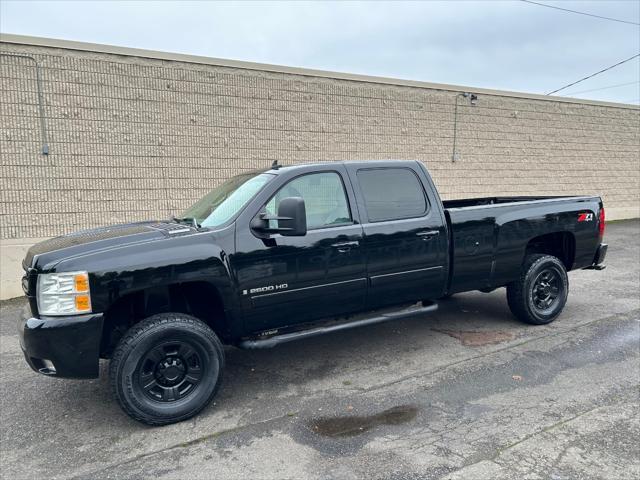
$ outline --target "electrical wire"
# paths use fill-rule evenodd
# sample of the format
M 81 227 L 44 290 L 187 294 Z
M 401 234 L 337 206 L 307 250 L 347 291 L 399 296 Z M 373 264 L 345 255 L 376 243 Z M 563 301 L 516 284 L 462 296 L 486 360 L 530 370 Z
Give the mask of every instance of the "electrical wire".
M 550 8 L 567 12 L 578 14 L 611 21 L 633 25 L 640 26 L 640 23 L 633 22 L 619 19 L 592 14 L 584 12 L 577 11 L 555 6 L 542 3 L 535 2 L 530 0 L 519 0 L 523 2 L 544 7 Z
M 640 53 L 633 56 L 615 64 L 610 66 L 595 73 L 582 78 L 576 81 L 559 88 L 548 93 L 545 95 L 550 95 L 556 93 L 569 87 L 575 85 L 595 76 L 605 72 L 634 59 L 640 57 Z
M 586 93 L 603 90 L 615 88 L 632 85 L 640 83 L 640 81 L 633 81 L 635 82 L 631 82 L 613 85 L 593 89 L 574 92 L 572 92 L 564 94 L 565 96 L 569 96 L 579 94 Z
M 46 123 L 42 88 L 41 67 L 37 60 L 31 55 L 0 52 L 0 56 L 8 58 L 13 58 L 26 59 L 32 62 L 35 66 L 36 80 L 36 86 L 37 98 L 42 140 L 42 155 L 49 155 L 49 147 Z

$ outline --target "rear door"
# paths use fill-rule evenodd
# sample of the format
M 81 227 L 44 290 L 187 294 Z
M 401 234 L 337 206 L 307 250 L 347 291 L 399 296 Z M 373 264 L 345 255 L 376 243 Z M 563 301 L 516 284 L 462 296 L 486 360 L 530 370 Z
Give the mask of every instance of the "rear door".
M 368 167 L 364 164 L 349 165 L 349 173 L 353 183 L 363 223 L 363 234 L 362 247 L 366 258 L 368 283 L 367 307 L 374 308 L 411 301 L 439 298 L 444 291 L 448 250 L 446 230 L 440 210 L 436 208 L 438 200 L 419 165 L 412 162 L 390 163 L 385 167 Z

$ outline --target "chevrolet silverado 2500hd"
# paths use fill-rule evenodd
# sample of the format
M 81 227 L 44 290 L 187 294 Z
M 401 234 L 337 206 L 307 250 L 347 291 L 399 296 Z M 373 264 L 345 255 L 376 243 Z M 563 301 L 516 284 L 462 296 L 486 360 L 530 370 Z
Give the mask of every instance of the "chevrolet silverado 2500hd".
M 220 386 L 224 367 L 224 344 L 245 348 L 263 348 L 314 335 L 424 314 L 437 309 L 435 300 L 459 292 L 506 287 L 508 304 L 515 317 L 530 324 L 548 324 L 560 314 L 568 297 L 568 270 L 601 269 L 608 246 L 602 242 L 605 223 L 603 204 L 599 197 L 499 197 L 441 201 L 425 166 L 415 161 L 374 161 L 299 165 L 241 174 L 221 184 L 177 218 L 112 226 L 77 232 L 35 244 L 24 258 L 23 288 L 30 304 L 19 324 L 20 342 L 28 363 L 35 371 L 51 376 L 78 378 L 97 377 L 99 358 L 110 359 L 110 379 L 119 405 L 134 419 L 156 425 L 180 421 L 195 415 L 211 401 Z

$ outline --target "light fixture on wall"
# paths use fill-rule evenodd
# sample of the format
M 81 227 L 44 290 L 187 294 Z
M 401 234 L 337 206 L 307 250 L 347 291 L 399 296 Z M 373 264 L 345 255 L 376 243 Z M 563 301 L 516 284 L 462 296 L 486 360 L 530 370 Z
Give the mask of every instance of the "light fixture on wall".
M 467 98 L 469 99 L 469 103 L 473 106 L 475 106 L 477 105 L 478 97 L 476 94 L 468 93 L 469 92 L 465 92 L 460 94 L 457 96 L 462 96 L 463 98 Z

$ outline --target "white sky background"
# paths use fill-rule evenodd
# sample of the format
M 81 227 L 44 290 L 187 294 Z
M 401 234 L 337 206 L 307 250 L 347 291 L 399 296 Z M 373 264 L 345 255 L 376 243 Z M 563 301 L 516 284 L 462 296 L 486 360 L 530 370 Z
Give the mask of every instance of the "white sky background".
M 32 1 L 0 0 L 0 32 L 82 41 L 250 61 L 470 86 L 538 93 L 547 93 L 640 52 L 640 27 L 546 8 L 513 0 L 495 1 L 349 2 L 286 2 L 62 1 Z M 559 95 L 636 104 L 640 103 L 640 60 L 634 60 L 563 91 Z M 633 22 L 640 23 L 640 0 L 574 1 L 535 0 L 543 3 Z M 630 84 L 614 88 L 571 94 L 620 84 Z

